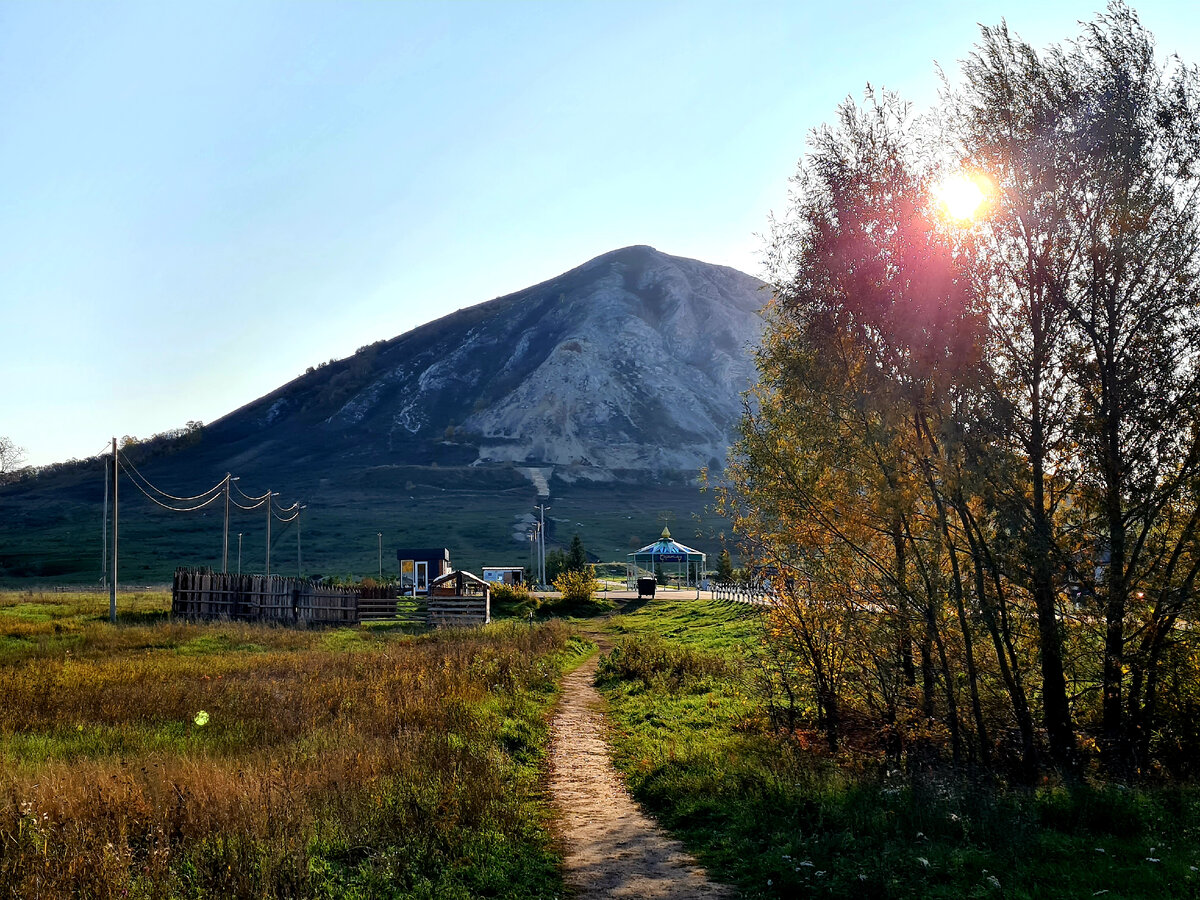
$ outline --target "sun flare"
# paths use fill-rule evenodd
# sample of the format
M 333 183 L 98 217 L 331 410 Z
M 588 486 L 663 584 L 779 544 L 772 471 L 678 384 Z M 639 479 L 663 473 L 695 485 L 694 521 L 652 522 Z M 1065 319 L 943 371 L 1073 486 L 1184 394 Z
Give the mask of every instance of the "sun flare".
M 946 215 L 953 219 L 961 221 L 972 221 L 980 216 L 988 198 L 990 184 L 984 176 L 959 172 L 946 177 L 932 190 Z

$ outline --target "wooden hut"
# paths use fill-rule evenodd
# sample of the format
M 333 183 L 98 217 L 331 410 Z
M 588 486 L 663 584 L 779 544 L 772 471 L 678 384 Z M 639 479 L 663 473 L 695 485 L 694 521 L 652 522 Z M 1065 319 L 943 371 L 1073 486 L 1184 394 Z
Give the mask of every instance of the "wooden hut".
M 430 583 L 450 572 L 450 551 L 446 548 L 399 548 L 396 552 L 399 565 L 401 585 L 401 593 L 411 595 L 422 595 L 428 593 Z
M 471 573 L 459 570 L 450 572 L 431 581 L 429 585 L 428 607 L 429 623 L 434 626 L 470 626 L 487 624 L 490 620 L 490 584 Z

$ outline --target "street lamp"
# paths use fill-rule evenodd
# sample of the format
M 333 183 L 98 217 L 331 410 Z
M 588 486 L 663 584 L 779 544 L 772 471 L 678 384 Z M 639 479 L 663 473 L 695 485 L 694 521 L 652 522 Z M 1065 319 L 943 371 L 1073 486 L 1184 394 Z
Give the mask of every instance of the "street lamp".
M 377 533 L 378 543 L 378 573 L 379 581 L 382 582 L 382 533 Z

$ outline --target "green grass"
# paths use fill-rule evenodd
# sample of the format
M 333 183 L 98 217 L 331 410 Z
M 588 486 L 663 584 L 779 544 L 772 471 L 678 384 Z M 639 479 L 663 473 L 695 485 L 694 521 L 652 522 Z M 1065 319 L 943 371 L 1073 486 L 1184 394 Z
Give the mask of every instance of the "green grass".
M 691 848 L 717 878 L 737 885 L 745 897 L 1018 898 L 1151 898 L 1200 897 L 1200 792 L 1191 787 L 1128 789 L 1119 786 L 1046 784 L 1032 791 L 946 773 L 915 778 L 887 772 L 877 761 L 834 759 L 768 733 L 754 688 L 752 655 L 757 645 L 755 613 L 742 605 L 669 598 L 652 601 L 610 623 L 618 645 L 600 668 L 599 683 L 611 706 L 616 760 L 638 801 Z

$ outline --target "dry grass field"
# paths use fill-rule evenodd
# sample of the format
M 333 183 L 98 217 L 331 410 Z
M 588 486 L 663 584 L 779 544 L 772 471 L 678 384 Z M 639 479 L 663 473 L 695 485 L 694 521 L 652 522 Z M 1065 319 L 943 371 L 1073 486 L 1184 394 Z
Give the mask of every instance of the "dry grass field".
M 0 896 L 7 897 L 519 897 L 555 896 L 562 890 L 539 779 L 548 710 L 559 676 L 583 646 L 561 624 L 507 625 L 414 637 L 366 627 L 305 631 L 235 623 L 197 625 L 166 621 L 169 598 L 159 594 L 123 598 L 121 624 L 107 624 L 107 599 L 100 596 L 0 593 Z

